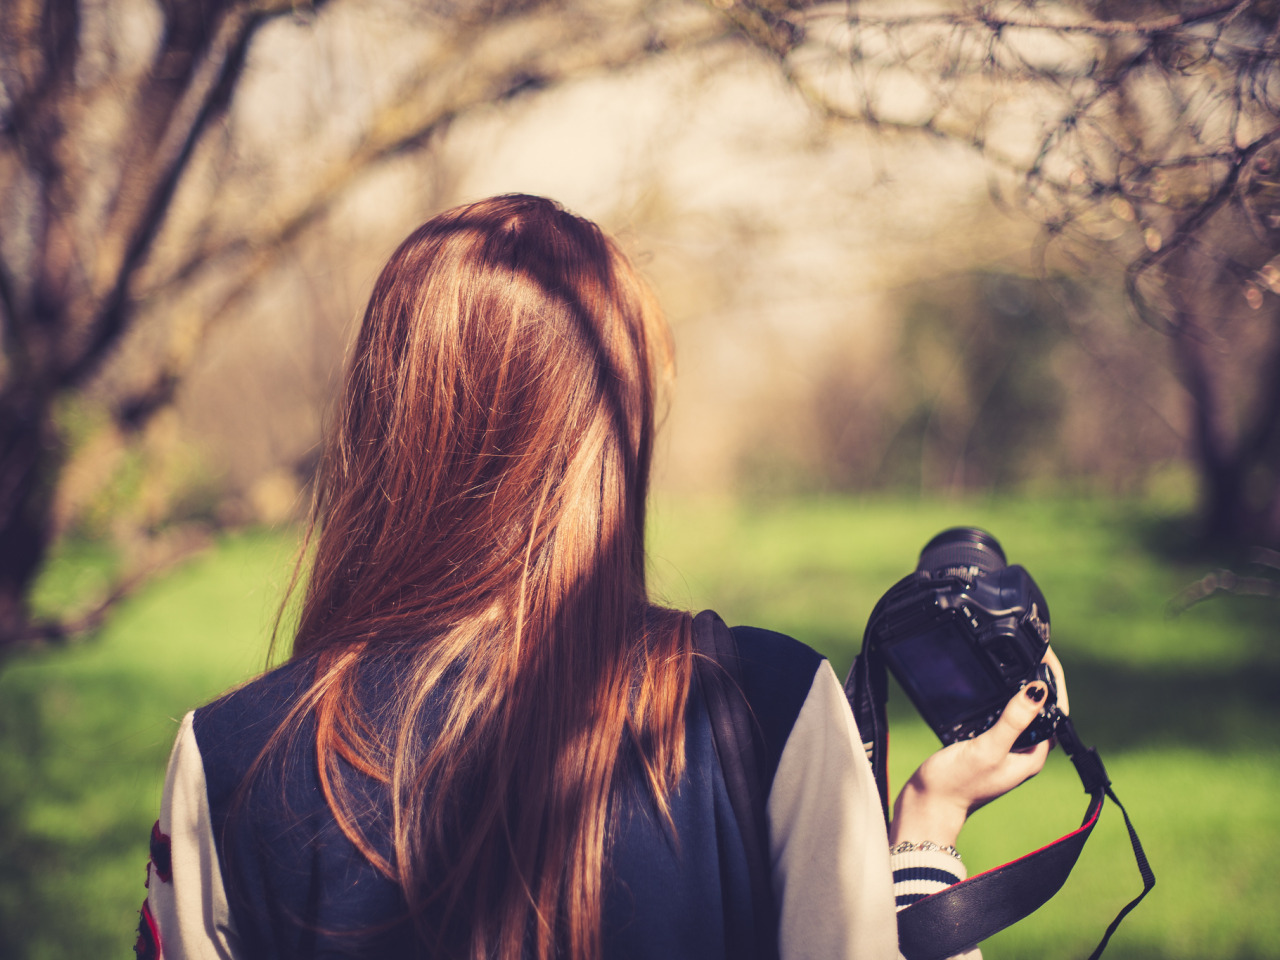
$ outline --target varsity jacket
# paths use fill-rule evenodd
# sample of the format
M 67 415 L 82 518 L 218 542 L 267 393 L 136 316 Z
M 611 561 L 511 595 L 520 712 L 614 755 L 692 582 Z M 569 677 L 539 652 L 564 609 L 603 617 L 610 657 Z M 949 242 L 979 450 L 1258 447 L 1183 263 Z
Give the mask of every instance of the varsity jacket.
M 146 895 L 136 948 L 141 958 L 253 960 L 354 957 L 396 960 L 424 955 L 416 947 L 400 889 L 376 870 L 337 827 L 318 780 L 313 717 L 304 713 L 275 761 L 259 765 L 251 791 L 237 792 L 252 765 L 313 677 L 314 662 L 305 659 L 287 664 L 183 718 L 169 763 L 159 819 L 153 831 Z M 777 957 L 867 960 L 898 957 L 895 908 L 964 878 L 957 858 L 934 850 L 890 857 L 874 780 L 840 684 L 826 659 L 788 636 L 748 627 L 736 627 L 744 693 L 763 734 L 770 860 L 778 920 Z M 670 802 L 676 839 L 654 809 L 638 765 L 626 761 L 611 799 L 602 927 L 606 960 L 711 960 L 756 954 L 746 856 L 716 756 L 704 702 L 695 680 L 686 717 L 686 772 Z M 390 808 L 384 794 L 371 782 L 365 785 L 366 837 L 390 835 Z M 359 682 L 366 697 L 395 680 L 393 661 L 371 660 Z

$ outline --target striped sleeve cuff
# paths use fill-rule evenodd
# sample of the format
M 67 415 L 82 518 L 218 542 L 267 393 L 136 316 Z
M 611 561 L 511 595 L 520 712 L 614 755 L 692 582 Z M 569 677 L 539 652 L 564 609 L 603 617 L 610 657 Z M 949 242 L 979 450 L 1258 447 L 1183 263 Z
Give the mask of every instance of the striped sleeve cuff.
M 901 909 L 967 878 L 967 874 L 961 860 L 949 854 L 938 851 L 921 851 L 917 850 L 892 855 L 890 860 L 893 877 L 893 888 L 897 909 Z

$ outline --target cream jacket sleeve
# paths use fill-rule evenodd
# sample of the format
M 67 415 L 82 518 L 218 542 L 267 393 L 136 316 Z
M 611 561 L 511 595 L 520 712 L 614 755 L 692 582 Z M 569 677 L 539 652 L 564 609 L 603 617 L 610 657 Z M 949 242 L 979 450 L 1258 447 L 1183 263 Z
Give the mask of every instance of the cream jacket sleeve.
M 962 862 L 942 852 L 908 853 L 891 858 L 874 778 L 842 688 L 828 662 L 823 662 L 785 745 L 767 803 L 774 889 L 779 911 L 780 952 L 783 960 L 895 960 L 899 957 L 895 902 L 910 903 L 915 895 L 932 893 L 966 877 Z M 963 954 L 964 960 L 981 960 L 977 950 Z M 922 873 L 951 880 L 914 879 Z

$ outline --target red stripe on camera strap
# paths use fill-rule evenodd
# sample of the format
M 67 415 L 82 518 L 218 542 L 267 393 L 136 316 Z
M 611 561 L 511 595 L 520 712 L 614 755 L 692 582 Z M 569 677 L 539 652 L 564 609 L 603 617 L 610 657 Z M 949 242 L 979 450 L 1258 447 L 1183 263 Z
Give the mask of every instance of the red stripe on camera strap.
M 1114 919 L 1088 960 L 1097 960 L 1122 920 L 1152 889 L 1156 881 L 1129 815 L 1112 790 L 1104 767 L 1094 748 L 1084 748 L 1069 717 L 1062 717 L 1056 732 L 1057 740 L 1074 765 L 1090 801 L 1081 827 L 1030 853 L 917 901 L 898 912 L 899 948 L 907 960 L 938 960 L 963 952 L 1035 911 L 1060 891 L 1097 822 L 1106 798 L 1110 798 L 1122 812 L 1143 884 L 1143 891 L 1125 906 Z M 873 768 L 887 824 L 889 810 L 887 764 L 888 742 L 886 671 L 878 656 L 868 657 L 865 648 L 850 672 L 845 688 Z
M 1143 883 L 1143 890 L 1119 911 L 1088 960 L 1098 959 L 1121 922 L 1154 886 L 1155 878 L 1127 812 L 1108 785 L 1093 794 L 1082 826 L 1064 837 L 1018 859 L 985 872 L 921 900 L 898 913 L 900 948 L 907 960 L 938 960 L 964 951 L 1032 913 L 1055 895 L 1065 882 L 1098 819 L 1106 797 L 1121 809 Z
M 898 913 L 900 951 L 909 960 L 936 960 L 964 952 L 983 940 L 1029 915 L 1055 895 L 1065 882 L 1096 822 L 1102 806 L 1103 795 L 1100 791 L 1091 801 L 1083 825 L 1060 839 L 1020 858 L 975 876 L 916 902 Z

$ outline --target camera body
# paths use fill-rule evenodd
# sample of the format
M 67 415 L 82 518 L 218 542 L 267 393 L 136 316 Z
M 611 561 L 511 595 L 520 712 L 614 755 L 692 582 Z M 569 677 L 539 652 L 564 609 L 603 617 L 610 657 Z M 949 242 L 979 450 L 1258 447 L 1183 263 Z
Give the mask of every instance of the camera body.
M 994 724 L 1011 697 L 1029 683 L 1040 680 L 1049 688 L 1039 716 L 1014 744 L 1014 749 L 1026 748 L 1053 736 L 1060 717 L 1053 674 L 1041 661 L 1049 645 L 1050 619 L 1046 599 L 1028 572 L 1019 565 L 1007 565 L 1004 552 L 993 536 L 976 528 L 952 528 L 937 535 L 923 549 L 915 572 L 898 582 L 880 599 L 868 623 L 866 642 L 874 646 L 911 701 L 945 745 L 978 735 Z

